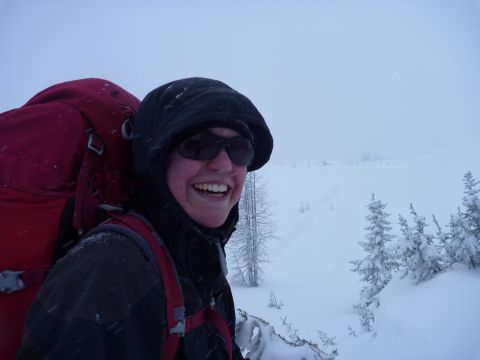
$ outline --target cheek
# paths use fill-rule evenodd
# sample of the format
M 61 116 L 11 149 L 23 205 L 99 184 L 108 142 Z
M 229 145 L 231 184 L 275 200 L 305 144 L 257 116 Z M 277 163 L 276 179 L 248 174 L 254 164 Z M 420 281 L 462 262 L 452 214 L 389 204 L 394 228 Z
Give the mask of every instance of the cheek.
M 240 199 L 244 185 L 247 173 L 247 169 L 245 168 L 241 170 L 236 177 L 236 190 L 233 195 L 233 198 L 234 202 L 238 202 Z
M 195 170 L 188 161 L 184 161 L 184 159 L 174 155 L 169 159 L 169 161 L 167 164 L 167 171 L 166 175 L 167 183 L 170 191 L 176 199 L 180 204 L 185 198 L 189 180 L 191 179 Z
M 166 175 L 168 189 L 176 200 L 179 201 L 178 196 L 179 198 L 179 191 L 178 186 L 179 184 L 176 178 L 176 176 L 173 176 L 171 175 L 175 173 L 167 170 L 167 177 Z

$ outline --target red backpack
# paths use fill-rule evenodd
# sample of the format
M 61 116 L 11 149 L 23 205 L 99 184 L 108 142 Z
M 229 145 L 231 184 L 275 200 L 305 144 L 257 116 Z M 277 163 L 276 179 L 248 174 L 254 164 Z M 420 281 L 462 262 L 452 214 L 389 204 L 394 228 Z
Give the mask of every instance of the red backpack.
M 135 214 L 123 215 L 121 210 L 135 184 L 131 161 L 131 146 L 132 124 L 139 102 L 134 96 L 111 82 L 99 79 L 84 79 L 55 85 L 37 94 L 21 108 L 0 114 L 0 360 L 13 360 L 21 342 L 21 337 L 28 310 L 55 259 L 65 252 L 61 247 L 70 248 L 86 232 L 92 233 L 106 229 L 127 235 L 141 246 L 157 265 L 165 289 L 167 326 L 164 333 L 159 335 L 163 343 L 161 360 L 174 360 L 181 337 L 206 321 L 212 324 L 223 337 L 230 359 L 232 359 L 232 340 L 227 323 L 214 309 L 214 304 L 189 317 L 185 316 L 184 302 L 174 264 L 161 240 L 145 219 Z
M 14 359 L 16 351 L 20 345 L 23 327 L 29 307 L 40 287 L 52 262 L 55 252 L 61 253 L 61 246 L 67 247 L 77 241 L 80 235 L 105 219 L 105 215 L 100 209 L 121 206 L 129 197 L 129 182 L 133 180 L 132 174 L 130 140 L 132 129 L 132 121 L 139 103 L 138 99 L 117 85 L 103 79 L 85 79 L 58 84 L 42 91 L 20 108 L 0 114 L 0 358 L 4 360 Z

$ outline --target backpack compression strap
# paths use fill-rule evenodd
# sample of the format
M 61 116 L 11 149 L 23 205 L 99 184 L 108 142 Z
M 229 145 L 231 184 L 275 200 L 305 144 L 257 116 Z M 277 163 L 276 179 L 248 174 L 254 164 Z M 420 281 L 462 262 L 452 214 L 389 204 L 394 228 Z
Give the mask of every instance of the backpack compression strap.
M 41 270 L 15 271 L 9 270 L 5 270 L 2 272 L 0 272 L 0 293 L 9 293 L 18 291 L 30 286 L 34 285 L 38 285 L 43 283 L 48 273 L 48 269 L 43 269 Z
M 228 325 L 225 321 L 214 309 L 214 302 L 208 307 L 206 307 L 191 316 L 186 317 L 183 297 L 175 266 L 163 242 L 156 232 L 151 226 L 146 219 L 135 213 L 130 213 L 127 215 L 123 215 L 116 213 L 111 213 L 112 219 L 104 223 L 99 229 L 107 229 L 122 233 L 135 240 L 142 249 L 149 255 L 153 255 L 156 261 L 163 283 L 166 301 L 166 314 L 167 326 L 163 335 L 163 342 L 161 360 L 173 360 L 175 356 L 180 342 L 180 338 L 205 322 L 209 322 L 222 336 L 229 355 L 229 359 L 232 360 L 233 349 L 233 342 Z M 145 246 L 147 241 L 148 247 Z
M 204 308 L 192 316 L 186 317 L 185 322 L 185 333 L 187 333 L 199 326 L 203 323 L 208 322 L 215 327 L 222 336 L 224 340 L 227 351 L 229 355 L 229 359 L 232 360 L 233 350 L 232 341 L 229 328 L 227 324 L 223 318 L 216 312 L 214 308 L 214 303 L 210 306 Z

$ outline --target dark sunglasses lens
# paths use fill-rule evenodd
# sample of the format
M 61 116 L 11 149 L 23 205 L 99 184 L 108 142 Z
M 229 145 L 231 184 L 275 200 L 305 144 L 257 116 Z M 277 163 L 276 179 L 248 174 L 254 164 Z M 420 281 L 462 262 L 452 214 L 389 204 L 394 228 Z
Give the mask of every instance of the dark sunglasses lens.
M 226 146 L 230 158 L 232 162 L 238 165 L 250 165 L 254 156 L 254 149 L 251 141 L 242 137 L 236 137 L 228 139 L 223 138 L 208 132 L 195 135 L 181 142 L 178 147 L 178 152 L 184 157 L 197 160 L 211 160 L 217 157 L 221 150 Z
M 207 133 L 200 133 L 189 138 L 184 141 L 178 146 L 178 150 L 181 155 L 187 158 L 198 160 L 210 160 L 215 158 L 218 154 L 221 148 L 221 144 L 218 143 L 218 138 L 211 134 Z
M 227 145 L 228 153 L 232 161 L 233 162 L 238 165 L 250 165 L 253 159 L 254 153 L 254 149 L 252 143 L 248 140 L 242 137 L 238 137 L 230 140 Z

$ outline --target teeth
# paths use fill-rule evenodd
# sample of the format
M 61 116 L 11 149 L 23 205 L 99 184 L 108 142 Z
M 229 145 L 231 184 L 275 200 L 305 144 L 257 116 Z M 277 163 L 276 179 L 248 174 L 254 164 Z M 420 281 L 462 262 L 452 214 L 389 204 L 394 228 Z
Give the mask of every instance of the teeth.
M 208 191 L 217 193 L 221 193 L 226 192 L 228 188 L 227 185 L 223 184 L 196 184 L 193 186 L 197 189 L 204 191 Z

